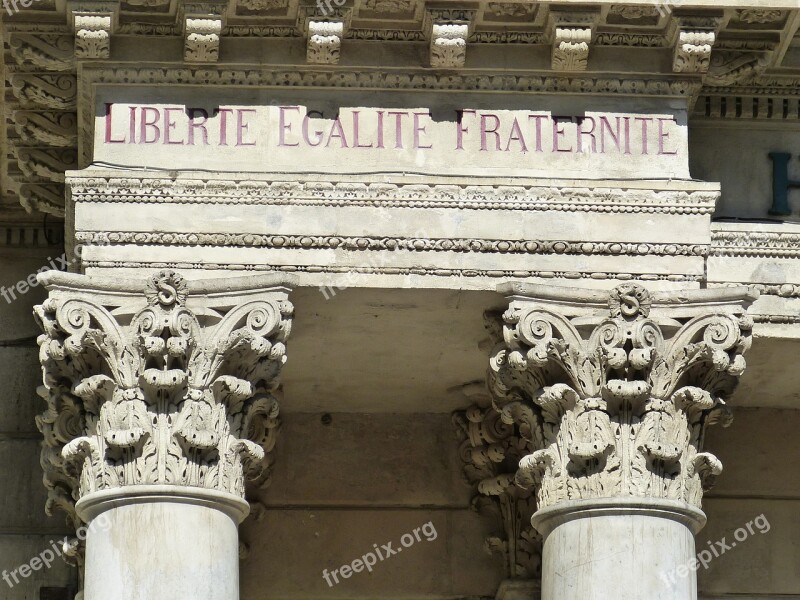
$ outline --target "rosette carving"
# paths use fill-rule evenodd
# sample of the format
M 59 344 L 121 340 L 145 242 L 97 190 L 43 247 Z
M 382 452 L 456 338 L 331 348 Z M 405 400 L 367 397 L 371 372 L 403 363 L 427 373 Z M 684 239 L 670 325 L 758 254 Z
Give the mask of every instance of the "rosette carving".
M 41 457 L 49 494 L 48 511 L 57 506 L 74 515 L 74 502 L 82 496 L 102 489 L 143 484 L 164 484 L 203 487 L 245 496 L 245 480 L 266 481 L 279 423 L 276 390 L 280 370 L 286 359 L 286 341 L 290 330 L 292 310 L 284 288 L 261 290 L 210 308 L 206 303 L 200 311 L 192 310 L 187 284 L 180 275 L 167 269 L 152 276 L 138 296 L 131 294 L 122 302 L 97 300 L 86 290 L 55 289 L 43 304 L 35 307 L 35 316 L 44 333 L 38 338 L 45 383 L 38 389 L 48 408 L 36 421 L 45 438 Z
M 659 306 L 643 287 L 627 283 L 610 292 L 607 311 L 595 310 L 593 316 L 579 315 L 566 302 L 564 313 L 553 309 L 553 301 L 541 302 L 535 298 L 515 297 L 504 315 L 488 315 L 497 340 L 491 355 L 488 379 L 494 406 L 506 424 L 516 424 L 531 450 L 520 462 L 516 483 L 535 488 L 540 509 L 564 500 L 624 496 L 644 496 L 681 500 L 699 506 L 703 493 L 721 471 L 721 464 L 713 455 L 701 451 L 707 426 L 719 421 L 727 426 L 731 417 L 726 403 L 745 367 L 744 352 L 750 347 L 752 320 L 744 313 L 743 302 L 715 303 L 698 300 L 696 310 L 690 301 Z

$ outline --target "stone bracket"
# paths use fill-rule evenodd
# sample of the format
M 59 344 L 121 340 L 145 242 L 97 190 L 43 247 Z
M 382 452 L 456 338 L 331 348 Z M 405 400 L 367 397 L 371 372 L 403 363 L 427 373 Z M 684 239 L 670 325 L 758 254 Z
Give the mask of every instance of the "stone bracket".
M 707 73 L 710 66 L 712 49 L 716 41 L 716 34 L 712 31 L 680 29 L 675 45 L 673 59 L 673 73 Z
M 221 36 L 224 25 L 224 14 L 225 4 L 190 4 L 183 6 L 182 23 L 184 34 L 184 61 L 192 63 L 213 63 L 218 61 Z
M 590 49 L 594 36 L 597 23 L 600 18 L 600 13 L 596 11 L 585 11 L 553 10 L 549 16 L 548 28 L 552 36 L 552 43 L 551 66 L 553 70 L 565 72 L 578 72 L 587 70 Z
M 194 18 L 186 17 L 184 25 L 184 61 L 189 62 L 217 62 L 219 54 L 220 37 L 222 28 L 222 20 L 218 18 Z
M 552 51 L 552 69 L 558 71 L 583 71 L 587 69 L 592 32 L 591 28 L 556 27 Z
M 440 10 L 436 9 L 426 12 L 423 27 L 430 42 L 429 49 L 429 63 L 432 68 L 443 69 L 457 69 L 465 66 L 467 42 L 472 30 L 475 16 L 474 11 L 464 10 Z
M 322 20 L 308 19 L 307 24 L 307 62 L 311 64 L 339 64 L 341 45 L 346 29 L 344 20 Z
M 68 15 L 72 29 L 75 35 L 74 56 L 76 60 L 88 60 L 109 59 L 111 36 L 118 26 L 119 16 L 119 3 L 112 1 L 107 2 L 78 2 L 69 4 Z
M 718 40 L 718 34 L 723 22 L 722 17 L 714 15 L 680 15 L 675 17 L 673 64 L 673 73 L 689 73 L 704 74 L 708 72 L 711 65 L 711 53 Z

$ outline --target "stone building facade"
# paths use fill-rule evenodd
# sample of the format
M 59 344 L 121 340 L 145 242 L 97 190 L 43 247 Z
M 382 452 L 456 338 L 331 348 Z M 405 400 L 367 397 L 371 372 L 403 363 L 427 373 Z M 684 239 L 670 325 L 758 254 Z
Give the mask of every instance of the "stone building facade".
M 793 367 L 800 345 L 800 10 L 799 0 L 542 1 L 300 0 L 4 0 L 0 194 L 1 360 L 0 478 L 6 510 L 0 511 L 0 598 L 19 600 L 321 600 L 327 598 L 421 600 L 696 600 L 800 599 L 799 370 Z

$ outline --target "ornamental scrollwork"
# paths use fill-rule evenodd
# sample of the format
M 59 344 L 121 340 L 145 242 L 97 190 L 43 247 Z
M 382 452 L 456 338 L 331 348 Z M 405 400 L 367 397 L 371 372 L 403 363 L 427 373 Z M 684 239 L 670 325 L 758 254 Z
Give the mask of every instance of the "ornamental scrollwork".
M 519 461 L 532 451 L 530 443 L 521 433 L 518 424 L 505 422 L 498 411 L 491 406 L 485 407 L 474 404 L 467 409 L 452 414 L 460 443 L 459 452 L 463 465 L 463 474 L 468 484 L 473 487 L 472 507 L 481 514 L 492 516 L 502 523 L 502 533 L 486 539 L 485 546 L 488 551 L 501 554 L 504 558 L 506 577 L 512 579 L 538 580 L 541 576 L 541 537 L 531 524 L 531 517 L 535 509 L 535 498 L 532 492 L 515 485 L 515 475 Z
M 539 509 L 567 500 L 624 496 L 668 498 L 700 506 L 703 491 L 711 486 L 723 467 L 718 459 L 702 449 L 707 426 L 717 422 L 729 424 L 731 417 L 726 403 L 746 365 L 743 355 L 751 343 L 752 321 L 741 308 L 707 309 L 705 303 L 687 317 L 686 308 L 678 319 L 659 309 L 647 290 L 636 284 L 623 284 L 609 294 L 606 316 L 572 318 L 535 299 L 517 298 L 502 316 L 492 315 L 496 344 L 491 354 L 488 378 L 494 406 L 505 424 L 516 424 L 532 451 L 522 458 L 516 480 L 523 487 L 535 487 Z
M 45 439 L 41 456 L 49 495 L 48 512 L 59 506 L 74 517 L 74 502 L 98 490 L 136 485 L 159 484 L 190 486 L 218 490 L 244 497 L 246 479 L 266 482 L 279 424 L 276 391 L 280 369 L 286 360 L 286 341 L 290 331 L 292 308 L 284 292 L 263 291 L 222 307 L 190 308 L 188 284 L 176 271 L 164 270 L 153 275 L 138 296 L 129 297 L 117 307 L 95 300 L 92 296 L 58 288 L 33 312 L 44 333 L 38 340 L 45 382 L 38 390 L 48 407 L 36 420 Z

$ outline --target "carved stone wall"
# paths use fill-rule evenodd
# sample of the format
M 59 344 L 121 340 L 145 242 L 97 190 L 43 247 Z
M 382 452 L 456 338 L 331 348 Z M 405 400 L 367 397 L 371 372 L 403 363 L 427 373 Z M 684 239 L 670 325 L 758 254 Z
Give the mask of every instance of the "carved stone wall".
M 91 163 L 88 129 L 76 126 L 76 113 L 94 114 L 85 97 L 92 79 L 83 69 L 98 60 L 97 68 L 128 83 L 143 62 L 165 64 L 161 69 L 144 68 L 145 84 L 165 85 L 176 81 L 225 86 L 251 84 L 285 87 L 360 87 L 389 90 L 407 87 L 427 90 L 483 90 L 497 93 L 543 91 L 572 94 L 680 96 L 713 118 L 721 101 L 724 113 L 747 114 L 725 98 L 755 97 L 761 101 L 796 105 L 797 74 L 790 49 L 797 45 L 797 9 L 747 8 L 725 1 L 712 8 L 704 3 L 666 3 L 661 7 L 588 3 L 579 10 L 556 6 L 482 0 L 467 7 L 434 8 L 413 0 L 360 0 L 342 7 L 328 0 L 308 5 L 292 0 L 236 0 L 187 4 L 162 0 L 138 0 L 130 2 L 37 2 L 23 10 L 10 10 L 4 26 L 6 95 L 5 152 L 0 163 L 3 180 L 2 199 L 20 203 L 27 210 L 64 216 L 64 171 Z M 307 51 L 272 54 L 280 64 L 263 68 L 255 58 L 272 43 L 299 47 L 305 37 Z M 383 54 L 381 68 L 373 71 L 372 42 L 389 42 L 402 51 Z M 550 73 L 532 70 L 532 65 L 550 56 Z M 462 74 L 468 53 L 480 69 Z M 616 65 L 621 76 L 608 77 L 609 64 Z M 414 46 L 428 42 L 428 52 L 417 53 Z M 625 62 L 616 57 L 621 47 L 627 49 Z M 664 64 L 662 72 L 652 73 L 652 64 Z M 788 117 L 797 121 L 797 111 L 790 107 Z M 663 60 L 653 61 L 653 53 L 661 53 Z M 340 54 L 349 58 L 338 68 Z M 454 72 L 430 72 L 431 67 Z
M 743 356 L 751 343 L 752 321 L 743 310 L 755 297 L 743 287 L 726 291 L 699 291 L 653 297 L 639 284 L 622 284 L 606 296 L 607 308 L 600 309 L 601 293 L 575 291 L 564 295 L 542 288 L 515 287 L 510 307 L 501 317 L 490 316 L 490 328 L 497 343 L 492 352 L 488 377 L 494 404 L 504 423 L 516 423 L 534 451 L 522 458 L 516 480 L 522 487 L 535 486 L 539 510 L 565 500 L 629 496 L 673 499 L 699 506 L 703 494 L 723 468 L 718 458 L 702 449 L 707 426 L 718 422 L 729 423 L 731 417 L 726 403 L 746 365 Z
M 48 513 L 57 507 L 67 511 L 77 525 L 74 501 L 99 490 L 144 484 L 169 484 L 213 489 L 245 497 L 245 478 L 265 482 L 278 426 L 277 377 L 286 359 L 286 341 L 290 331 L 292 310 L 285 289 L 272 280 L 254 292 L 243 287 L 260 285 L 258 280 L 227 284 L 241 289 L 227 292 L 224 287 L 191 288 L 179 273 L 167 270 L 155 273 L 135 294 L 129 281 L 119 284 L 73 275 L 47 273 L 43 278 L 51 293 L 48 299 L 34 311 L 44 334 L 38 337 L 45 384 L 38 389 L 48 408 L 36 421 L 45 438 L 41 459 L 49 492 Z

